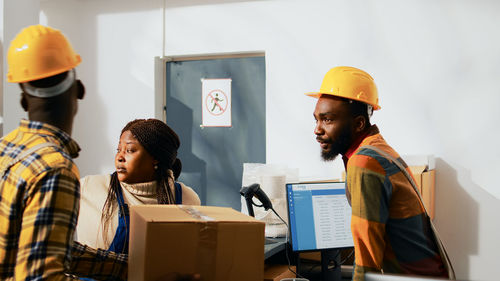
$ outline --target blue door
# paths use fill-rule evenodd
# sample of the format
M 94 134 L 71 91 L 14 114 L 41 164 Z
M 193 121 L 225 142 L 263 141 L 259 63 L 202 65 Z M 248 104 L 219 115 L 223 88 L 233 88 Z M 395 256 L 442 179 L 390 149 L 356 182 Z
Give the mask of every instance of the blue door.
M 266 131 L 265 122 L 266 118 L 265 73 L 265 60 L 264 56 L 213 58 L 191 60 L 181 59 L 166 62 L 166 116 L 167 124 L 177 132 L 181 140 L 181 145 L 178 157 L 184 166 L 179 180 L 190 186 L 199 194 L 203 205 L 210 205 L 231 207 L 237 210 L 241 209 L 239 191 L 241 187 L 243 163 L 266 163 Z M 219 78 L 232 78 L 232 98 L 231 127 L 202 127 L 202 79 L 215 79 Z

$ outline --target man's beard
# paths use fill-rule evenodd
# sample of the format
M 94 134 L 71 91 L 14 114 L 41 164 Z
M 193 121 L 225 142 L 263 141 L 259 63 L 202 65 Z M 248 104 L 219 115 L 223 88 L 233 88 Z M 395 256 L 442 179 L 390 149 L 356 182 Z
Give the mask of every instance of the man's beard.
M 321 150 L 321 156 L 324 161 L 331 161 L 335 159 L 338 155 L 347 152 L 352 142 L 352 133 L 349 126 L 345 126 L 340 133 L 334 142 L 330 139 L 326 142 L 331 145 L 329 150 Z

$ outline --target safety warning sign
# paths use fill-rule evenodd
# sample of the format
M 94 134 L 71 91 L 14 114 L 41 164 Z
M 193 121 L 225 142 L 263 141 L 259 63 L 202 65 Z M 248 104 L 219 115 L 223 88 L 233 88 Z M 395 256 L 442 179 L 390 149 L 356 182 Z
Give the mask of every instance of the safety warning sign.
M 202 79 L 202 126 L 209 127 L 231 127 L 231 79 L 228 78 L 224 79 Z

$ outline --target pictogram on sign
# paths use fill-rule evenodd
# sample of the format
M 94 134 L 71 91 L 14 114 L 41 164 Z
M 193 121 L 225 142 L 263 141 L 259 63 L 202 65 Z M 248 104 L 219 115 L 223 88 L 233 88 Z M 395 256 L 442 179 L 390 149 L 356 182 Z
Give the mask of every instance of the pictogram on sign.
M 222 90 L 218 89 L 214 90 L 212 90 L 207 96 L 206 98 L 205 105 L 207 108 L 209 113 L 215 116 L 221 115 L 222 114 L 226 111 L 228 103 L 228 100 L 226 95 Z
M 231 127 L 231 84 L 232 80 L 228 77 L 223 79 L 202 79 L 202 126 L 207 127 Z

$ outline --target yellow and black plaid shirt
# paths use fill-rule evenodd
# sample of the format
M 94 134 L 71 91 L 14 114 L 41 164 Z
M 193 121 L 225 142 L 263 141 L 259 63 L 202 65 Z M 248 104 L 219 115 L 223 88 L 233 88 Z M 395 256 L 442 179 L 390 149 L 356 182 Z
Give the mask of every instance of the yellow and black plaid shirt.
M 79 146 L 69 135 L 57 128 L 41 122 L 22 120 L 19 127 L 0 140 L 0 280 L 60 280 L 71 279 L 75 276 L 83 276 L 99 279 L 125 280 L 127 272 L 127 256 L 101 250 L 95 250 L 73 241 L 73 237 L 79 210 L 79 171 L 72 159 L 78 156 Z M 49 145 L 20 157 L 33 147 L 39 147 L 48 142 Z M 18 162 L 12 163 L 16 158 L 21 158 Z

